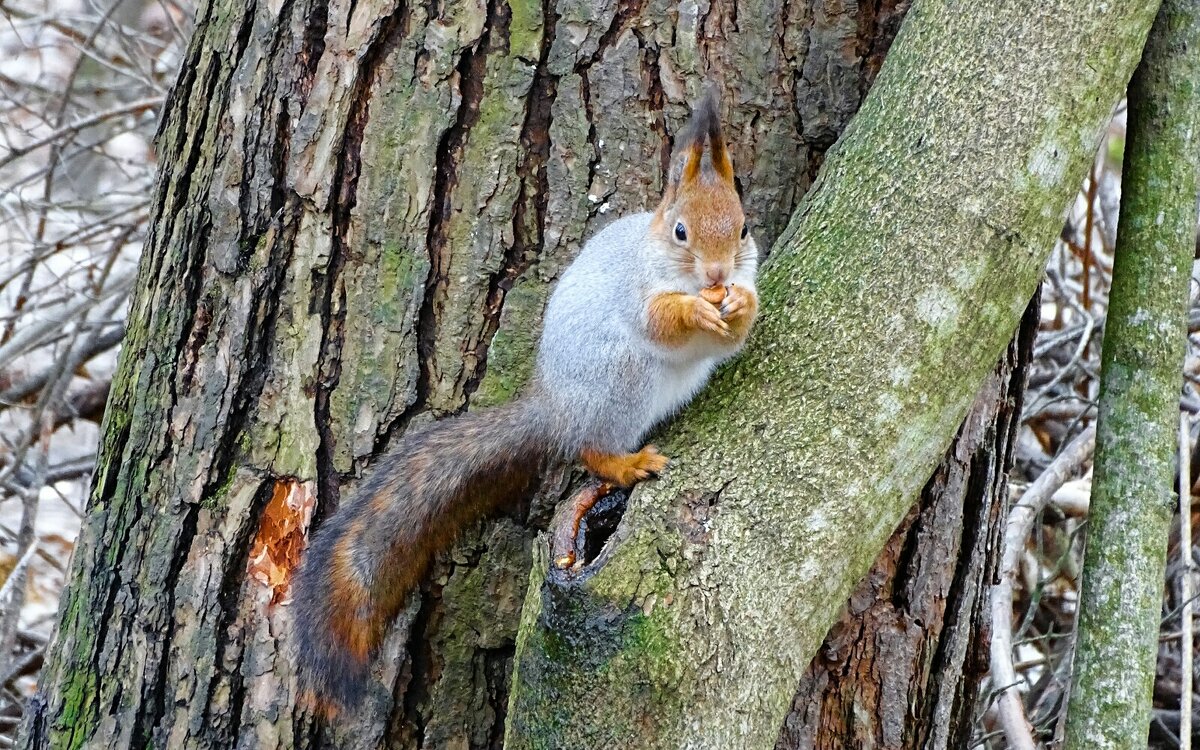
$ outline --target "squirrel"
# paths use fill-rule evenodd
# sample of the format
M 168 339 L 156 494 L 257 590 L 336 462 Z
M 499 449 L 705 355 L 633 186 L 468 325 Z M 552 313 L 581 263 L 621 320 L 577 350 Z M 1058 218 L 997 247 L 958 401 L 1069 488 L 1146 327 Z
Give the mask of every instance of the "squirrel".
M 674 149 L 664 193 L 655 211 L 621 217 L 592 237 L 565 271 L 548 301 L 533 378 L 522 396 L 507 405 L 464 413 L 406 433 L 364 480 L 363 486 L 313 533 L 297 573 L 292 604 L 300 680 L 323 713 L 333 714 L 358 702 L 367 683 L 371 661 L 392 620 L 423 577 L 434 555 L 448 547 L 462 527 L 529 492 L 545 462 L 579 460 L 590 473 L 610 484 L 627 487 L 662 472 L 669 460 L 642 440 L 654 426 L 680 409 L 704 386 L 715 366 L 742 348 L 757 313 L 756 277 L 759 250 L 747 227 L 730 155 L 720 129 L 715 92 L 711 88 L 698 102 Z

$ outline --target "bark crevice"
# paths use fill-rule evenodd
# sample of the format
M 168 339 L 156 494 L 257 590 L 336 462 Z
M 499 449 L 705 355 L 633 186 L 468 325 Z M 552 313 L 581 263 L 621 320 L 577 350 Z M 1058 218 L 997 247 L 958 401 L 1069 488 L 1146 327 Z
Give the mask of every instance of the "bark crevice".
M 420 357 L 420 376 L 417 386 L 417 400 L 408 412 L 423 409 L 427 401 L 437 363 L 435 343 L 446 295 L 447 274 L 452 250 L 448 243 L 447 226 L 453 209 L 451 195 L 459 181 L 459 166 L 470 131 L 479 118 L 481 104 L 484 94 L 484 80 L 494 32 L 502 38 L 507 30 L 508 14 L 501 11 L 496 0 L 490 0 L 481 36 L 474 45 L 462 51 L 456 71 L 460 99 L 453 124 L 445 130 L 438 144 L 435 157 L 436 175 L 433 190 L 431 219 L 426 242 L 430 263 L 424 298 L 418 318 L 418 350 Z

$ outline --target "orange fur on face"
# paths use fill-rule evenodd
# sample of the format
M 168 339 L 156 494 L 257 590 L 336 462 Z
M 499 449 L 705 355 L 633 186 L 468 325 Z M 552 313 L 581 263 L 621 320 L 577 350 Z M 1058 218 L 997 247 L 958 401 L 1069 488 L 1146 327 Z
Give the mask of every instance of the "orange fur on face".
M 726 277 L 732 274 L 737 256 L 742 246 L 741 234 L 745 219 L 740 198 L 736 191 L 732 161 L 727 147 L 717 131 L 694 134 L 692 142 L 682 148 L 684 162 L 675 179 L 670 182 L 656 211 L 651 230 L 659 240 L 678 250 L 678 262 L 682 271 L 704 278 L 710 272 Z M 683 247 L 673 235 L 676 222 L 683 222 L 688 236 Z M 709 146 L 708 161 L 705 160 L 705 143 Z
M 678 191 L 671 213 L 685 222 L 688 236 L 687 248 L 707 262 L 727 262 L 731 265 L 741 245 L 740 233 L 745 220 L 741 202 L 735 190 L 722 182 L 704 181 Z M 667 231 L 673 231 L 674 222 L 665 221 Z

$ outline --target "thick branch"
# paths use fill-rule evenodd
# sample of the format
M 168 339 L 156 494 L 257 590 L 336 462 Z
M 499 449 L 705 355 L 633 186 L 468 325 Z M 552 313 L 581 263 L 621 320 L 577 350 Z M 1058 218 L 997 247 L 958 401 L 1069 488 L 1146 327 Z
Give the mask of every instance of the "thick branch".
M 1194 91 L 1200 76 L 1200 4 L 1193 0 L 1167 0 L 1161 8 L 1129 90 L 1129 121 L 1123 175 L 1123 194 L 1103 356 L 1095 462 L 1066 748 L 1145 748 L 1149 724 L 1168 533 L 1174 503 L 1171 491 L 1187 319 L 1188 289 L 1196 229 L 1197 149 L 1200 132 L 1200 100 Z
M 1156 9 L 1156 2 L 953 4 L 930 1 L 913 6 L 872 91 L 776 248 L 761 284 L 765 312 L 747 351 L 676 424 L 666 446 L 676 462 L 664 480 L 635 494 L 613 544 L 577 579 L 543 578 L 544 554 L 529 589 L 520 635 L 506 746 L 771 747 L 799 677 L 845 599 L 915 498 L 1018 322 L 1061 223 L 1061 212 L 1081 180 L 1114 104 L 1128 80 Z

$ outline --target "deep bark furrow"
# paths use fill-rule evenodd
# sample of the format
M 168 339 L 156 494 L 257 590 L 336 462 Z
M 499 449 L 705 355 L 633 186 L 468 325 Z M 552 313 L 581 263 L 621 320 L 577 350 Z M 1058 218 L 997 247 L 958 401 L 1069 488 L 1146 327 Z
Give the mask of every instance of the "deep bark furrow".
M 449 245 L 447 225 L 453 208 L 451 196 L 459 182 L 464 148 L 472 127 L 479 118 L 491 41 L 491 33 L 498 19 L 497 0 L 489 0 L 482 32 L 477 42 L 462 52 L 456 72 L 460 99 L 452 125 L 443 133 L 435 155 L 436 177 L 433 189 L 431 218 L 426 243 L 430 259 L 430 270 L 418 323 L 421 378 L 418 384 L 418 408 L 423 407 L 422 387 L 427 398 L 434 379 L 440 378 L 436 341 L 446 298 L 451 249 Z
M 245 655 L 245 645 L 241 638 L 219 639 L 217 644 L 218 652 L 214 668 L 203 693 L 206 718 L 210 725 L 221 729 L 219 736 L 234 737 L 239 726 L 246 685 L 239 672 Z M 243 535 L 233 540 L 232 548 L 243 552 L 228 557 L 221 576 L 222 581 L 217 594 L 218 607 L 214 629 L 217 633 L 237 632 L 238 600 L 242 593 L 245 573 L 244 563 L 261 516 L 261 509 L 265 507 L 272 494 L 272 482 L 262 481 L 256 493 L 254 521 L 244 525 Z M 224 684 L 230 691 L 229 712 L 211 709 L 217 706 L 217 692 Z
M 336 470 L 332 454 L 334 439 L 329 404 L 330 393 L 338 386 L 342 362 L 341 354 L 345 331 L 346 304 L 344 294 L 342 272 L 351 243 L 349 239 L 352 212 L 357 203 L 358 180 L 361 172 L 361 148 L 370 105 L 377 82 L 380 67 L 397 48 L 399 35 L 407 22 L 407 3 L 381 21 L 378 35 L 361 55 L 361 69 L 356 77 L 341 145 L 332 172 L 331 239 L 329 259 L 322 275 L 324 286 L 319 304 L 322 341 L 319 365 L 320 381 L 314 401 L 314 425 L 320 436 L 316 465 L 323 503 L 319 506 L 319 513 L 326 514 L 337 507 L 340 495 L 341 478 Z M 310 76 L 315 74 L 320 52 L 313 56 Z M 354 7 L 352 3 L 346 16 L 353 19 Z
M 642 10 L 645 0 L 617 0 L 616 10 L 608 27 L 599 38 L 596 48 L 588 60 L 580 62 L 576 67 L 576 73 L 582 74 L 599 62 L 622 34 L 631 27 L 631 22 Z
M 330 407 L 330 394 L 338 385 L 341 363 L 339 355 L 343 345 L 344 324 L 342 311 L 346 307 L 344 298 L 335 303 L 342 271 L 343 256 L 339 249 L 341 243 L 336 241 L 331 244 L 330 260 L 319 278 L 323 289 L 319 306 L 320 328 L 322 339 L 320 348 L 321 354 L 318 364 L 318 381 L 313 402 L 315 428 L 319 437 L 315 460 L 318 487 L 323 501 L 318 509 L 318 516 L 332 512 L 339 505 L 341 483 L 333 455 L 335 440 L 333 434 Z
M 661 50 L 648 42 L 638 33 L 639 46 L 643 49 L 643 62 L 644 74 L 649 82 L 648 101 L 654 115 L 651 126 L 655 135 L 661 142 L 659 153 L 659 170 L 661 174 L 668 174 L 670 170 L 670 161 L 673 145 L 673 139 L 667 132 L 664 110 L 666 103 L 666 97 L 661 78 L 661 64 L 660 60 Z M 737 187 L 741 190 L 740 180 Z
M 490 275 L 484 317 L 486 324 L 474 354 L 480 364 L 464 385 L 464 397 L 470 398 L 486 375 L 488 348 L 499 326 L 506 294 L 518 278 L 537 262 L 543 248 L 547 207 L 548 182 L 545 165 L 549 154 L 552 111 L 558 77 L 549 73 L 546 67 L 553 35 L 543 32 L 533 80 L 525 105 L 525 114 L 518 141 L 524 153 L 517 168 L 520 184 L 514 205 L 512 226 L 513 242 L 505 252 L 500 268 Z M 552 28 L 554 23 L 553 0 L 542 0 L 542 29 Z
M 409 627 L 405 648 L 410 666 L 405 686 L 398 686 L 397 690 L 402 699 L 397 701 L 394 724 L 389 726 L 388 736 L 405 736 L 413 746 L 420 747 L 424 736 L 426 723 L 422 710 L 422 702 L 428 698 L 428 690 L 432 649 L 428 641 L 429 622 L 434 618 L 433 609 L 440 605 L 440 600 L 432 595 L 423 594 L 420 606 Z
M 859 44 L 859 55 L 863 61 L 860 77 L 860 92 L 864 97 L 878 73 L 888 49 L 912 0 L 875 0 L 871 3 L 865 3 L 861 13 L 858 32 Z
M 153 677 L 144 687 L 133 723 L 136 728 L 130 747 L 139 750 L 153 746 L 153 729 L 168 709 L 168 683 L 170 662 L 167 656 L 176 633 L 175 619 L 168 616 L 162 636 L 158 660 Z M 191 506 L 184 515 L 178 540 L 171 554 L 171 568 L 166 581 L 177 581 L 180 571 L 187 558 L 187 551 L 196 534 L 197 515 L 195 506 Z M 164 609 L 168 614 L 175 610 L 175 592 L 173 587 L 168 586 Z
M 1007 479 L 1015 458 L 1016 441 L 1020 426 L 1029 367 L 1033 359 L 1033 346 L 1040 320 L 1040 292 L 1033 297 L 999 368 L 1002 379 L 1007 368 L 1007 383 L 999 390 L 993 426 L 988 431 L 989 442 L 982 444 L 969 459 L 966 498 L 981 498 L 981 502 L 967 504 L 961 535 L 963 539 L 947 592 L 943 631 L 934 651 L 929 671 L 936 699 L 924 702 L 922 747 L 966 747 L 973 730 L 973 711 L 981 679 L 988 669 L 987 637 L 990 632 L 987 594 L 995 578 L 1001 552 L 1003 521 L 1007 516 L 1009 497 Z

